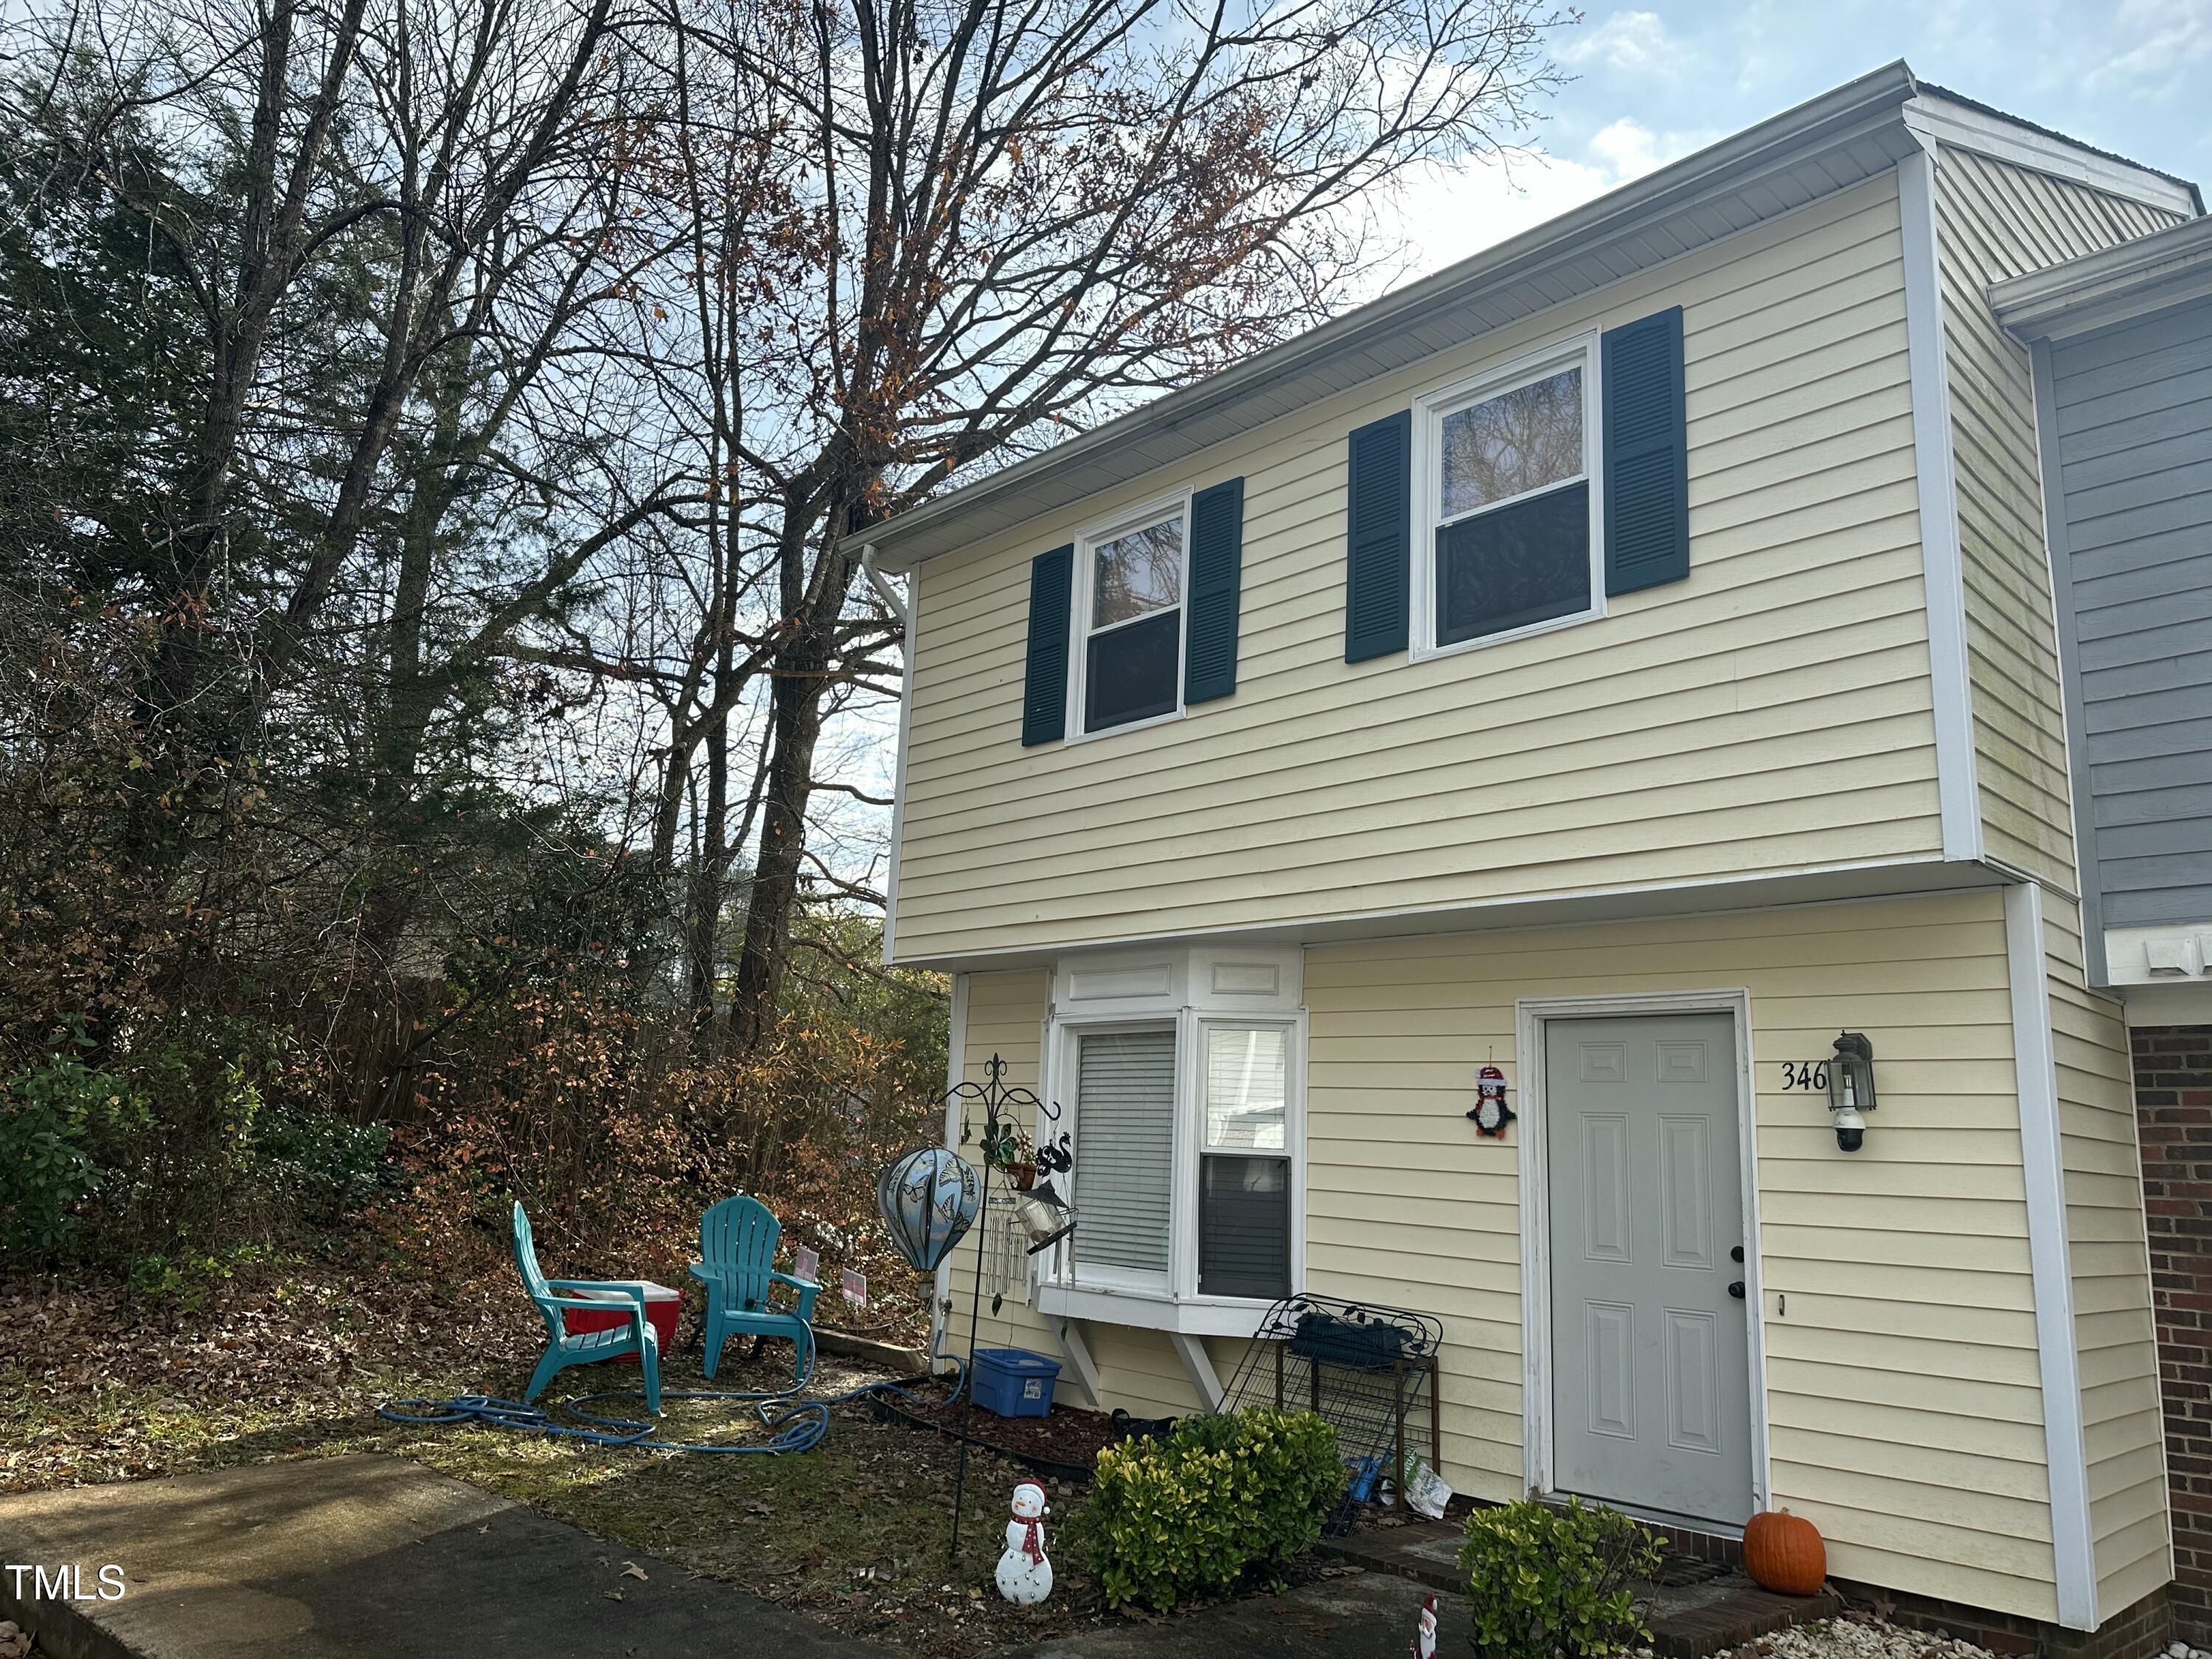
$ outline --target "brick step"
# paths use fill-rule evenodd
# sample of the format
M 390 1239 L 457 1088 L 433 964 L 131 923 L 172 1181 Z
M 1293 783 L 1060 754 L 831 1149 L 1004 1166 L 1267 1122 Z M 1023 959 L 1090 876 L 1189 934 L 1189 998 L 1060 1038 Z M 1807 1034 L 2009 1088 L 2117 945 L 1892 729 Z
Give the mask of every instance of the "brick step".
M 1705 1659 L 1778 1630 L 1831 1617 L 1841 1611 L 1840 1599 L 1827 1590 L 1809 1597 L 1788 1597 L 1763 1589 L 1741 1572 L 1715 1563 L 1671 1554 L 1664 1559 L 1656 1582 L 1638 1587 L 1653 1635 L 1651 1648 L 1659 1659 Z M 1455 1560 L 1463 1534 L 1456 1523 L 1435 1521 L 1322 1540 L 1318 1553 L 1371 1570 L 1409 1578 L 1455 1596 L 1465 1589 Z

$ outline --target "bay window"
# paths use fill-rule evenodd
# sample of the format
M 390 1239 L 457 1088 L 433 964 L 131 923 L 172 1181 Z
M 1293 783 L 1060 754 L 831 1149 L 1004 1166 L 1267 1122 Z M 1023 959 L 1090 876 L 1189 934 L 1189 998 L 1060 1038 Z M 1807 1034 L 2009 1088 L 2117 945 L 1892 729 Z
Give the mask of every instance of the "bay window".
M 1048 1038 L 1048 1086 L 1074 1143 L 1068 1194 L 1079 1214 L 1064 1282 L 1041 1285 L 1044 1310 L 1165 1328 L 1224 1334 L 1249 1328 L 1259 1310 L 1303 1284 L 1303 1019 L 1297 1003 L 1295 951 L 1267 964 L 1264 979 L 1241 958 L 1228 973 L 1200 951 L 1158 965 L 1060 973 Z
M 1200 1294 L 1277 1299 L 1291 1293 L 1290 1159 L 1287 1154 L 1288 1030 L 1285 1027 L 1205 1024 L 1202 1078 L 1204 1130 L 1198 1226 L 1198 1288 Z
M 1078 1035 L 1077 1107 L 1083 1132 L 1077 1261 L 1080 1268 L 1140 1283 L 1149 1277 L 1164 1285 L 1170 1268 L 1176 1079 L 1176 1032 L 1172 1028 L 1088 1032 Z

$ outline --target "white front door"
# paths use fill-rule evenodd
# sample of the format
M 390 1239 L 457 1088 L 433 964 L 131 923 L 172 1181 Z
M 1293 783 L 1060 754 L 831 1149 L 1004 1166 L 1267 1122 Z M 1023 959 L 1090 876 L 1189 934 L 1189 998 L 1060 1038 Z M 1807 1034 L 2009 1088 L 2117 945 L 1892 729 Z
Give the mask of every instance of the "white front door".
M 1750 1517 L 1753 1498 L 1744 1219 L 1733 1018 L 1701 1014 L 1551 1018 L 1546 1022 L 1546 1111 L 1548 1177 L 1554 1488 L 1656 1514 L 1736 1526 Z

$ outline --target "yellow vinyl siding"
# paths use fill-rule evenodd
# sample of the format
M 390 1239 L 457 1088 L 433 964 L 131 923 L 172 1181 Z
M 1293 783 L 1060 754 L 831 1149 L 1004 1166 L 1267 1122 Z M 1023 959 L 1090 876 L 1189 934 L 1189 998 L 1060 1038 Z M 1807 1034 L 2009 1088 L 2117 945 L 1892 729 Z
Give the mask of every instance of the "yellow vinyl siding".
M 2045 928 L 2069 1251 L 2094 1545 L 2100 1613 L 2108 1619 L 2172 1577 L 2159 1377 L 2128 1039 L 2118 1005 L 2085 989 L 2078 908 L 2047 895 Z
M 1478 1141 L 1462 1121 L 1474 1067 L 1492 1058 L 1516 1079 L 1516 999 L 1747 987 L 1751 996 L 1772 1496 L 1821 1527 L 1837 1575 L 2039 1618 L 2054 1617 L 2053 1566 L 2002 898 L 1984 891 L 1654 921 L 1309 946 L 1304 973 L 1310 1021 L 1308 1285 L 1318 1292 L 1413 1305 L 1444 1318 L 1444 1437 L 1448 1478 L 1486 1498 L 1516 1497 L 1523 1481 L 1517 1145 Z M 1840 1025 L 1867 1031 L 1876 1048 L 1881 1102 L 1862 1153 L 1838 1153 L 1822 1101 L 1780 1091 L 1780 1061 L 1820 1056 Z
M 1883 177 L 1189 457 L 1067 515 L 1038 522 L 924 565 L 915 582 L 915 668 L 898 886 L 897 954 L 905 960 L 1771 873 L 1839 863 L 1935 858 L 1940 852 L 1895 185 Z M 1685 307 L 1692 552 L 1690 580 L 1613 600 L 1604 620 L 1428 663 L 1343 663 L 1344 434 L 1431 387 L 1593 327 L 1615 325 L 1678 301 Z M 1019 743 L 1030 560 L 1103 517 L 1154 497 L 1241 474 L 1246 505 L 1238 692 L 1154 728 L 1025 750 Z
M 1037 1084 L 1048 979 L 1042 970 L 967 975 L 966 1039 L 959 1060 L 961 1079 L 981 1085 L 987 1081 L 988 1063 L 994 1054 L 1006 1060 L 1006 1085 L 1034 1090 Z M 997 1316 L 990 1314 L 988 1290 L 984 1291 L 975 1342 L 979 1347 L 1023 1347 L 1058 1359 L 1058 1344 L 1042 1317 L 1018 1300 L 1006 1300 Z M 951 1310 L 948 1316 L 941 1352 L 965 1361 L 969 1340 L 969 1321 L 983 1225 L 979 1221 L 949 1257 Z M 975 1138 L 984 1127 L 981 1110 L 964 1107 L 954 1122 L 956 1134 L 966 1130 L 957 1148 L 980 1171 L 983 1162 Z
M 2071 892 L 2075 888 L 2062 698 L 2039 473 L 2030 368 L 2027 350 L 1998 326 L 1986 298 L 1990 283 L 2130 240 L 2176 222 L 2172 214 L 1948 146 L 1938 152 L 1936 202 L 1946 360 L 1951 407 L 1977 769 L 1985 842 L 1990 854 Z

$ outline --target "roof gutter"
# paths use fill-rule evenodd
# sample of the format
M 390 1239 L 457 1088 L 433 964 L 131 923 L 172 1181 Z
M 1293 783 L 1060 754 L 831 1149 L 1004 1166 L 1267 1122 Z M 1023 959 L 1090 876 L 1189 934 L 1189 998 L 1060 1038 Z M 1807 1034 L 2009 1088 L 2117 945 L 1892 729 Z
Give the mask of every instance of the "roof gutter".
M 2025 339 L 2059 338 L 2212 295 L 2212 218 L 2199 218 L 2065 263 L 2002 281 L 1990 287 L 1990 301 L 2001 325 Z

